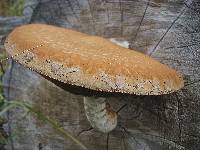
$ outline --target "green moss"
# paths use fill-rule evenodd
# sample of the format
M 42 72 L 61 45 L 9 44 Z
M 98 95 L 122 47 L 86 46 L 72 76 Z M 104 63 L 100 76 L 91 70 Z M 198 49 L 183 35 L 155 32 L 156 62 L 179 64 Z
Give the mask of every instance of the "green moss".
M 23 14 L 24 0 L 2 0 L 4 1 L 0 1 L 0 15 L 3 16 L 21 16 Z

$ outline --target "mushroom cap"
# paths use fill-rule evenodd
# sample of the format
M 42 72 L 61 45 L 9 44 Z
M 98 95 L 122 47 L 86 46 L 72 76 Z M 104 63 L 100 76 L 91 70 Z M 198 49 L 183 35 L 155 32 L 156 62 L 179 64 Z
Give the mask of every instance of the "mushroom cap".
M 162 64 L 146 55 L 135 51 L 124 48 L 114 44 L 105 38 L 90 35 L 68 29 L 48 25 L 38 24 L 31 24 L 18 27 L 10 33 L 5 42 L 5 47 L 7 51 L 12 58 L 21 64 L 41 74 L 68 84 L 79 86 L 98 91 L 115 92 L 126 93 L 140 95 L 157 95 L 166 94 L 177 90 L 184 86 L 183 77 L 174 70 L 163 64 Z

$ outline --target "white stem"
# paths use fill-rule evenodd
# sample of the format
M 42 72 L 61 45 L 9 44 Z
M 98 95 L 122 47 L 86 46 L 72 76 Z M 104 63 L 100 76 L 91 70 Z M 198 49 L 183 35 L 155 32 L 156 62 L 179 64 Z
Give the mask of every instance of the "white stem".
M 89 121 L 92 127 L 102 132 L 107 133 L 111 131 L 116 127 L 117 123 L 117 116 L 116 112 L 115 112 L 110 108 L 108 103 L 106 103 L 106 98 L 100 97 L 84 97 L 84 105 L 85 111 L 87 118 Z

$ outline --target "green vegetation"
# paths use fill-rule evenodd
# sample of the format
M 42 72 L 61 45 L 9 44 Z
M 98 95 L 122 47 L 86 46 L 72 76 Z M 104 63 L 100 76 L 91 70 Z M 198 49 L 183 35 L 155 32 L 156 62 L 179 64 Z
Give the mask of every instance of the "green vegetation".
M 3 91 L 2 80 L 5 68 L 8 68 L 8 63 L 6 61 L 2 61 L 2 60 L 6 60 L 6 54 L 4 50 L 0 48 L 0 62 L 1 60 L 0 65 L 0 110 L 1 112 L 1 107 L 3 104 Z M 4 132 L 3 126 L 6 122 L 6 119 L 0 116 L 0 149 L 3 150 L 4 150 L 4 147 L 7 142 L 9 137 L 8 136 L 5 131 Z
M 67 132 L 62 128 L 61 128 L 59 124 L 45 115 L 41 112 L 39 112 L 32 107 L 31 106 L 30 104 L 20 101 L 9 101 L 5 100 L 3 96 L 1 94 L 0 97 L 0 116 L 1 116 L 6 112 L 13 108 L 19 107 L 19 108 L 27 110 L 29 112 L 35 116 L 40 120 L 46 123 L 47 123 L 59 133 L 66 139 L 70 139 L 80 146 L 82 149 L 87 150 L 87 148 L 78 140 L 70 134 Z M 4 141 L 6 141 L 5 137 L 3 140 Z
M 0 16 L 21 16 L 23 14 L 24 0 L 1 0 L 0 3 Z

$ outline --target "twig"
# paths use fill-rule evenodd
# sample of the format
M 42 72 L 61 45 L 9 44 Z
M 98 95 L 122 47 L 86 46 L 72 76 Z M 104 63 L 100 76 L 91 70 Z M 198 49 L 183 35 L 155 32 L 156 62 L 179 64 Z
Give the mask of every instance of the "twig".
M 123 105 L 115 112 L 118 113 L 124 108 L 128 105 L 126 104 Z
M 149 52 L 149 56 L 150 56 L 154 53 L 158 46 L 167 34 L 172 27 L 176 22 L 182 15 L 185 11 L 187 7 L 184 7 L 177 17 L 176 18 L 169 27 L 166 31 L 162 36 L 158 42 L 153 49 Z
M 109 133 L 107 133 L 107 145 L 106 150 L 109 150 Z
M 93 130 L 93 127 L 89 127 L 91 128 L 81 130 L 77 135 L 77 138 L 79 136 L 84 132 L 90 131 Z
M 145 8 L 145 10 L 143 14 L 142 18 L 138 27 L 135 35 L 133 39 L 133 42 L 135 42 L 137 36 L 143 21 L 147 11 L 148 7 L 150 3 L 150 0 L 148 0 L 147 4 Z

